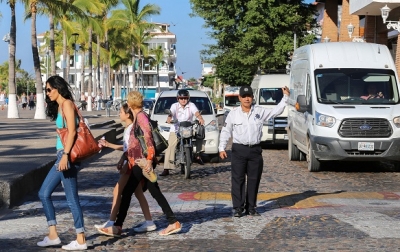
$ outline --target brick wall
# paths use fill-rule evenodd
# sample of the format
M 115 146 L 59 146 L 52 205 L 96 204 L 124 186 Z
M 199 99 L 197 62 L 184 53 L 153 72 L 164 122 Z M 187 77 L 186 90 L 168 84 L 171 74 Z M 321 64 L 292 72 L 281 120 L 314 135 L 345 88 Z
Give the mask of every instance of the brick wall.
M 400 32 L 397 38 L 396 56 L 395 60 L 397 73 L 400 75 Z
M 330 0 L 325 2 L 325 6 L 323 23 L 322 28 L 322 35 L 321 39 L 323 40 L 326 37 L 330 38 L 331 43 L 332 42 L 337 42 L 338 40 L 338 25 L 337 27 L 338 19 L 338 0 Z
M 359 21 L 359 16 L 357 15 L 350 15 L 349 12 L 349 0 L 343 0 L 342 5 L 341 24 L 340 28 L 339 41 L 344 41 L 342 42 L 348 41 L 352 41 L 353 37 L 361 36 L 360 35 L 360 31 L 359 26 L 360 28 Z M 351 23 L 354 27 L 354 30 L 352 34 L 352 38 L 349 37 L 347 26 Z

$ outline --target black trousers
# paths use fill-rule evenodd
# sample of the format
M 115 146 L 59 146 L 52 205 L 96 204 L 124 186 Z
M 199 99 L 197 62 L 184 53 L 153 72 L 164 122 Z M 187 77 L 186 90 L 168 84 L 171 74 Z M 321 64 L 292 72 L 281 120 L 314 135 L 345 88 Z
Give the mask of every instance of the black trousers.
M 157 202 L 166 216 L 169 224 L 174 224 L 177 220 L 169 204 L 160 189 L 157 182 L 153 183 L 146 179 L 142 174 L 142 169 L 136 165 L 133 169 L 129 179 L 122 193 L 121 202 L 118 214 L 117 213 L 117 218 L 114 224 L 116 226 L 122 226 L 128 212 L 132 196 L 136 188 L 140 183 L 141 179 L 144 178 L 147 187 L 152 196 Z
M 262 150 L 261 146 L 255 146 L 251 147 L 233 143 L 232 148 L 231 173 L 231 192 L 233 207 L 234 209 L 239 207 L 244 208 L 247 210 L 255 210 L 257 202 L 257 197 L 263 166 Z M 246 178 L 247 175 L 247 190 L 245 190 Z

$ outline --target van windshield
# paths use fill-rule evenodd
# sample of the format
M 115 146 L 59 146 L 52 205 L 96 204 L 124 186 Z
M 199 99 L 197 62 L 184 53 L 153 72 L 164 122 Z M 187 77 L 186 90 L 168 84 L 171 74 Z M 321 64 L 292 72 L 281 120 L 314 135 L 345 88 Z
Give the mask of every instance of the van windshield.
M 281 88 L 261 88 L 259 92 L 259 98 L 258 96 L 259 104 L 260 105 L 274 105 L 278 104 L 281 100 L 283 96 L 283 93 Z
M 392 70 L 370 69 L 319 69 L 315 71 L 315 79 L 317 94 L 317 99 L 319 103 L 338 104 L 395 104 L 399 103 L 399 95 L 395 75 Z

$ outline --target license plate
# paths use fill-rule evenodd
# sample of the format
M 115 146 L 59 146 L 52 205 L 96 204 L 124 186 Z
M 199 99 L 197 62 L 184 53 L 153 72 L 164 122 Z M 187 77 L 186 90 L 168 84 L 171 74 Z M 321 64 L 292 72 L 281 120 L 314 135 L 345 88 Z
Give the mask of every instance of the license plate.
M 284 140 L 288 140 L 288 135 L 286 133 L 284 136 Z
M 358 142 L 358 150 L 361 151 L 373 151 L 374 149 L 374 142 Z

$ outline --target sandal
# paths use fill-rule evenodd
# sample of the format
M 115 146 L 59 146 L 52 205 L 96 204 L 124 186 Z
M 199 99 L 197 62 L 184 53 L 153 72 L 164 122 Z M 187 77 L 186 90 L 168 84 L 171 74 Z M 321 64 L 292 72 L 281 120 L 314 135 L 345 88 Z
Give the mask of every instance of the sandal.
M 109 226 L 111 227 L 101 228 L 97 229 L 99 233 L 103 234 L 107 236 L 118 237 L 120 237 L 122 232 L 122 228 L 119 226 Z
M 180 232 L 182 228 L 181 224 L 177 221 L 176 221 L 173 225 L 172 229 L 168 230 L 169 228 L 169 226 L 160 232 L 159 235 L 164 236 L 170 235 L 176 233 Z

